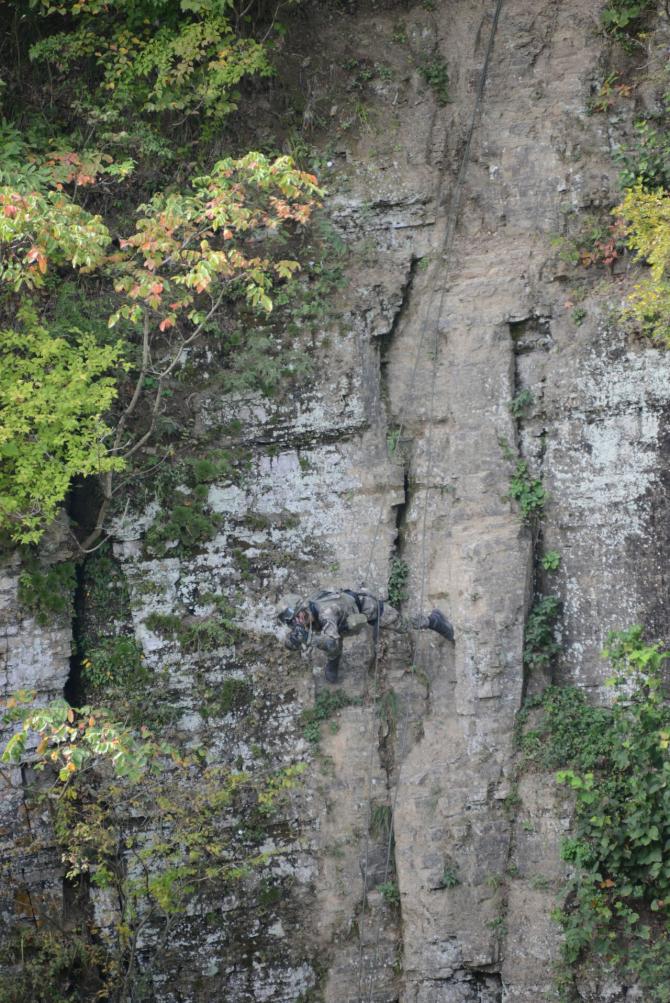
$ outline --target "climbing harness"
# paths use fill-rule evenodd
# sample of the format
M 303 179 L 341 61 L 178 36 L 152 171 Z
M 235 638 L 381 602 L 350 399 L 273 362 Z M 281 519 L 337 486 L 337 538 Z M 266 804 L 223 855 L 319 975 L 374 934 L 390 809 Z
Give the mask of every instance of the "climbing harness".
M 438 305 L 432 350 L 432 369 L 428 423 L 428 438 L 426 460 L 426 471 L 431 472 L 433 456 L 433 431 L 439 347 L 439 334 L 438 323 L 442 313 L 447 286 L 446 279 L 449 268 L 472 140 L 480 112 L 503 0 L 496 0 L 485 56 L 476 91 L 475 100 L 447 218 L 447 226 L 442 250 L 443 278 Z M 366 836 L 363 875 L 363 891 L 362 908 L 359 924 L 358 1003 L 372 1003 L 374 979 L 381 934 L 381 916 L 377 922 L 377 929 L 368 963 L 369 976 L 367 995 L 363 983 L 363 968 L 369 869 L 370 831 L 372 807 L 372 779 L 374 759 L 374 742 L 371 741 L 368 767 Z M 421 525 L 421 581 L 419 610 L 423 609 L 426 588 L 427 568 L 427 518 L 429 490 L 426 482 Z M 388 827 L 383 883 L 387 883 L 390 872 L 395 815 L 400 784 L 399 776 L 395 786 Z M 406 409 L 410 400 L 422 351 L 426 325 L 423 324 L 406 396 L 404 400 L 397 434 L 399 439 L 405 426 Z M 368 577 L 384 513 L 383 500 L 372 541 L 365 581 Z M 401 723 L 399 765 L 404 761 L 407 733 L 407 708 L 405 707 Z M 379 696 L 379 647 L 375 638 L 374 700 Z M 425 655 L 419 634 L 419 654 Z M 441 189 L 436 202 L 439 206 Z

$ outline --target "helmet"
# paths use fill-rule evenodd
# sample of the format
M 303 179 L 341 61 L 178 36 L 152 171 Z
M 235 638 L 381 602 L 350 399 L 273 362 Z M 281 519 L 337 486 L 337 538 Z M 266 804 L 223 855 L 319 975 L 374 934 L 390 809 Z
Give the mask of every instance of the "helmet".
M 276 611 L 278 621 L 283 624 L 290 624 L 299 610 L 305 606 L 304 600 L 294 594 L 283 598 Z

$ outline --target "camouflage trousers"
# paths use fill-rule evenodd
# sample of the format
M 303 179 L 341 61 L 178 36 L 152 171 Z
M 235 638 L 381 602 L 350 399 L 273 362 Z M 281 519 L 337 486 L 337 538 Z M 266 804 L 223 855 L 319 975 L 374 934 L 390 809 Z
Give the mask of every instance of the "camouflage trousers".
M 359 605 L 361 614 L 365 615 L 373 629 L 375 642 L 378 640 L 378 631 L 383 630 L 390 630 L 396 633 L 403 634 L 411 630 L 414 622 L 405 617 L 394 607 L 389 604 L 370 595 L 359 595 Z M 337 682 L 339 666 L 343 650 L 343 636 L 347 636 L 346 630 L 340 635 L 337 650 L 328 659 L 325 669 L 325 677 L 330 682 Z

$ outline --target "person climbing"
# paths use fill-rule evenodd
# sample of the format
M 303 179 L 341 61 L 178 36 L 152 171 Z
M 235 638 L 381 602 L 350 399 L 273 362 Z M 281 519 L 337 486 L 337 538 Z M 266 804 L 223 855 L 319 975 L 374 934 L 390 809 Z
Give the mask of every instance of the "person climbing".
M 337 683 L 339 666 L 343 648 L 343 637 L 357 633 L 366 623 L 373 627 L 376 643 L 380 629 L 389 629 L 402 634 L 412 629 L 431 629 L 450 641 L 454 640 L 453 627 L 441 611 L 435 608 L 429 615 L 417 615 L 408 620 L 394 607 L 363 589 L 357 591 L 345 590 L 322 590 L 310 599 L 299 598 L 287 599 L 276 612 L 279 622 L 291 629 L 283 642 L 289 650 L 308 650 L 313 647 L 323 650 L 329 657 L 324 671 L 326 680 L 331 683 Z

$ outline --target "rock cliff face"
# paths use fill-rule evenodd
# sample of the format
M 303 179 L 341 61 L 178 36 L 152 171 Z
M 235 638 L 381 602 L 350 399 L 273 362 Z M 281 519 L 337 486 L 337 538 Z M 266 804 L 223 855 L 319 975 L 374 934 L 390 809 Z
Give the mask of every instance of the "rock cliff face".
M 193 553 L 150 554 L 145 531 L 164 517 L 155 505 L 116 519 L 112 549 L 128 588 L 126 618 L 155 672 L 167 669 L 164 699 L 175 711 L 178 731 L 212 761 L 250 767 L 306 760 L 310 769 L 288 817 L 267 838 L 268 848 L 281 850 L 269 869 L 273 893 L 259 906 L 258 889 L 212 903 L 205 894 L 179 922 L 154 972 L 159 1003 L 194 1001 L 367 1000 L 413 1003 L 528 1003 L 553 998 L 551 965 L 558 952 L 559 933 L 549 917 L 563 873 L 557 842 L 570 826 L 570 807 L 547 775 L 517 775 L 513 726 L 525 695 L 546 682 L 523 671 L 524 624 L 534 593 L 548 589 L 563 601 L 556 682 L 579 684 L 601 701 L 606 671 L 599 654 L 607 631 L 640 621 L 654 637 L 667 637 L 669 359 L 666 353 L 626 338 L 609 319 L 629 282 L 624 272 L 606 283 L 580 279 L 580 319 L 575 322 L 575 288 L 552 239 L 573 230 L 581 213 L 611 206 L 617 195 L 611 136 L 624 132 L 632 105 L 611 116 L 588 114 L 588 99 L 609 71 L 597 0 L 502 0 L 480 108 L 474 107 L 497 6 L 490 0 L 439 0 L 434 5 L 361 4 L 359 12 L 321 12 L 307 26 L 307 38 L 321 39 L 309 69 L 316 90 L 344 63 L 385 66 L 356 122 L 327 147 L 327 215 L 346 243 L 346 280 L 315 338 L 303 340 L 314 370 L 290 399 L 221 399 L 202 373 L 194 390 L 195 425 L 214 444 L 235 417 L 250 464 L 241 480 L 213 482 L 207 502 L 219 519 L 216 536 Z M 369 636 L 346 642 L 341 688 L 354 702 L 339 712 L 336 732 L 326 727 L 317 754 L 304 738 L 300 716 L 324 687 L 319 663 L 309 667 L 277 646 L 271 612 L 281 593 L 359 584 L 385 592 L 393 560 L 409 566 L 407 610 L 444 608 L 456 627 L 454 646 L 424 632 L 415 640 L 387 637 L 376 661 Z M 61 691 L 69 672 L 69 625 L 40 625 L 16 604 L 17 561 L 3 569 L 4 688 L 35 687 L 43 700 Z M 190 654 L 146 625 L 151 613 L 206 616 L 210 594 L 224 596 L 237 607 L 245 638 L 235 646 Z M 507 491 L 516 458 L 524 459 L 549 492 L 539 538 L 525 526 Z M 59 895 L 57 858 L 25 859 L 18 850 L 13 857 L 32 893 Z M 449 103 L 441 105 L 421 68 L 449 66 Z M 628 986 L 583 985 L 583 1000 L 632 1000 Z M 538 562 L 540 543 L 563 557 L 548 586 Z M 221 701 L 222 687 L 230 679 L 245 685 L 243 701 Z M 456 178 L 472 121 L 474 129 L 462 188 Z M 529 404 L 516 419 L 508 403 L 525 390 Z M 400 891 L 398 908 L 381 891 L 393 880 Z M 4 841 L 9 844 L 15 800 L 4 817 Z M 666 28 L 660 21 L 649 45 L 661 47 Z M 459 218 L 452 242 L 449 228 L 457 201 Z M 56 542 L 47 561 L 64 558 Z

